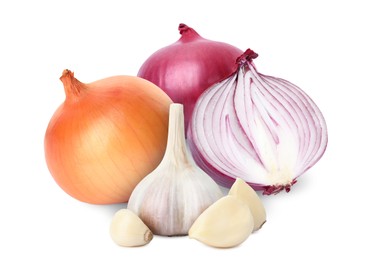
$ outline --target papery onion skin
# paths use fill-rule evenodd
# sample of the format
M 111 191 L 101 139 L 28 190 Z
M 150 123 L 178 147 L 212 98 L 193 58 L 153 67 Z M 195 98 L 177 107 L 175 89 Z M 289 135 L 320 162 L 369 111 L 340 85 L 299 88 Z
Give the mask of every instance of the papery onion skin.
M 207 89 L 198 100 L 188 130 L 188 141 L 190 149 L 198 166 L 208 173 L 216 182 L 225 187 L 230 187 L 238 176 L 249 184 L 256 190 L 262 190 L 265 195 L 275 194 L 283 190 L 289 192 L 293 184 L 297 183 L 297 178 L 313 166 L 323 155 L 327 147 L 328 139 L 326 122 L 320 110 L 309 96 L 301 89 L 288 81 L 257 72 L 252 60 L 259 55 L 249 49 L 236 60 L 240 68 L 228 78 Z
M 137 75 L 152 82 L 166 92 L 174 102 L 183 104 L 185 113 L 185 127 L 187 128 L 196 101 L 203 91 L 210 86 L 228 76 L 236 70 L 237 66 L 235 62 L 236 58 L 241 55 L 243 51 L 229 44 L 221 42 L 213 41 L 203 38 L 193 29 L 182 23 L 178 27 L 181 36 L 178 41 L 155 52 L 143 63 Z
M 169 106 L 172 102 L 168 96 L 151 82 L 132 76 L 118 76 L 107 78 L 88 84 L 82 83 L 75 78 L 73 72 L 66 69 L 61 77 L 65 89 L 66 97 L 64 102 L 56 111 L 50 121 L 46 131 L 44 143 L 46 162 L 50 172 L 57 183 L 66 193 L 81 201 L 94 204 L 109 204 L 127 202 L 132 191 L 139 181 L 156 167 L 163 157 L 166 148 Z

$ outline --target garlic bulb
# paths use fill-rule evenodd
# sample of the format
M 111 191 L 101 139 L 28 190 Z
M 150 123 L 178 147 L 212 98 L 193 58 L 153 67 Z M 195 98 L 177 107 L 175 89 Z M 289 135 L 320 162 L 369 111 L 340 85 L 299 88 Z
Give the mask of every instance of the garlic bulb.
M 189 231 L 189 237 L 199 241 L 210 246 L 224 248 L 237 246 L 246 240 L 252 232 L 254 227 L 254 220 L 249 207 L 246 202 L 234 196 L 228 195 L 220 199 L 205 210 L 196 220 Z
M 255 231 L 261 228 L 262 226 L 266 221 L 266 211 L 264 207 L 262 202 L 255 191 L 246 183 L 241 179 L 239 178 L 238 177 L 232 186 L 228 194 L 229 195 L 234 196 L 246 203 L 249 207 L 251 211 L 254 221 L 254 227 L 253 231 Z
M 161 162 L 155 170 L 148 175 L 136 186 L 129 199 L 127 208 L 135 212 L 152 231 L 156 235 L 172 236 L 177 235 L 187 235 L 189 229 L 199 215 L 209 206 L 223 196 L 219 186 L 205 173 L 199 168 L 196 165 L 187 149 L 186 144 L 184 130 L 184 124 L 183 105 L 179 104 L 170 104 L 168 140 L 165 154 Z
M 138 216 L 131 211 L 126 209 L 122 209 L 115 213 L 110 226 L 110 234 L 113 241 L 117 244 L 121 246 L 132 247 L 136 246 L 140 246 L 148 244 L 152 240 L 153 236 L 151 231 L 142 221 Z

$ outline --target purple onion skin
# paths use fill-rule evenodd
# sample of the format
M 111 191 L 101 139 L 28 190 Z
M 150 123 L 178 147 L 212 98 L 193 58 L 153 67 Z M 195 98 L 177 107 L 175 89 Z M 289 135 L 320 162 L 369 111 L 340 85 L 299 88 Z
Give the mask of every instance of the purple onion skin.
M 139 70 L 137 76 L 148 80 L 158 86 L 169 95 L 173 102 L 184 104 L 185 124 L 185 129 L 187 129 L 196 101 L 204 90 L 235 72 L 237 68 L 236 58 L 244 53 L 243 51 L 229 44 L 209 40 L 202 37 L 193 29 L 184 24 L 180 24 L 178 29 L 181 35 L 180 39 L 174 43 L 159 50 L 152 54 L 143 64 Z

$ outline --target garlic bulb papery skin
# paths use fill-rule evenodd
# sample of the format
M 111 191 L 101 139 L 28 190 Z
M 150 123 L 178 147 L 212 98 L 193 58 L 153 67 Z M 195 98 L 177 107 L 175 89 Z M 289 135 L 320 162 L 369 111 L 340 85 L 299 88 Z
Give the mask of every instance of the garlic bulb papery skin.
M 258 72 L 252 61 L 258 55 L 249 49 L 237 60 L 239 67 L 236 73 L 206 90 L 199 98 L 196 104 L 188 132 L 188 142 L 196 163 L 218 183 L 222 186 L 230 188 L 236 178 L 241 178 L 256 190 L 263 190 L 265 194 L 275 194 L 283 189 L 288 192 L 299 176 L 303 174 L 321 158 L 326 149 L 328 139 L 326 123 L 320 110 L 308 95 L 295 85 L 283 79 L 264 75 Z
M 263 226 L 266 221 L 266 211 L 262 202 L 257 193 L 246 183 L 242 180 L 242 179 L 238 178 L 236 180 L 229 191 L 228 195 L 234 196 L 241 200 L 248 205 L 251 211 L 254 221 L 254 226 L 253 231 L 257 231 L 258 230 Z
M 128 203 L 127 208 L 135 212 L 150 229 L 154 234 L 166 236 L 187 235 L 189 229 L 199 215 L 209 206 L 223 196 L 221 189 L 213 179 L 199 168 L 194 162 L 190 153 L 187 149 L 184 132 L 184 124 L 183 105 L 179 104 L 171 104 L 170 106 L 168 138 L 166 150 L 164 157 L 156 169 L 145 177 L 135 188 L 130 197 Z

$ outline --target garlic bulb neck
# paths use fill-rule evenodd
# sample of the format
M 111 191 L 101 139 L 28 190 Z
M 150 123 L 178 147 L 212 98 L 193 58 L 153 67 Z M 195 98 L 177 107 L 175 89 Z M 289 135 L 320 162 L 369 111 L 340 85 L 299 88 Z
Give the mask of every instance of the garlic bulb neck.
M 189 163 L 186 143 L 185 138 L 184 122 L 183 105 L 179 104 L 173 104 L 170 106 L 169 121 L 169 126 L 167 143 L 166 150 L 162 163 L 168 163 L 166 164 L 172 163 L 176 166 L 184 165 Z

